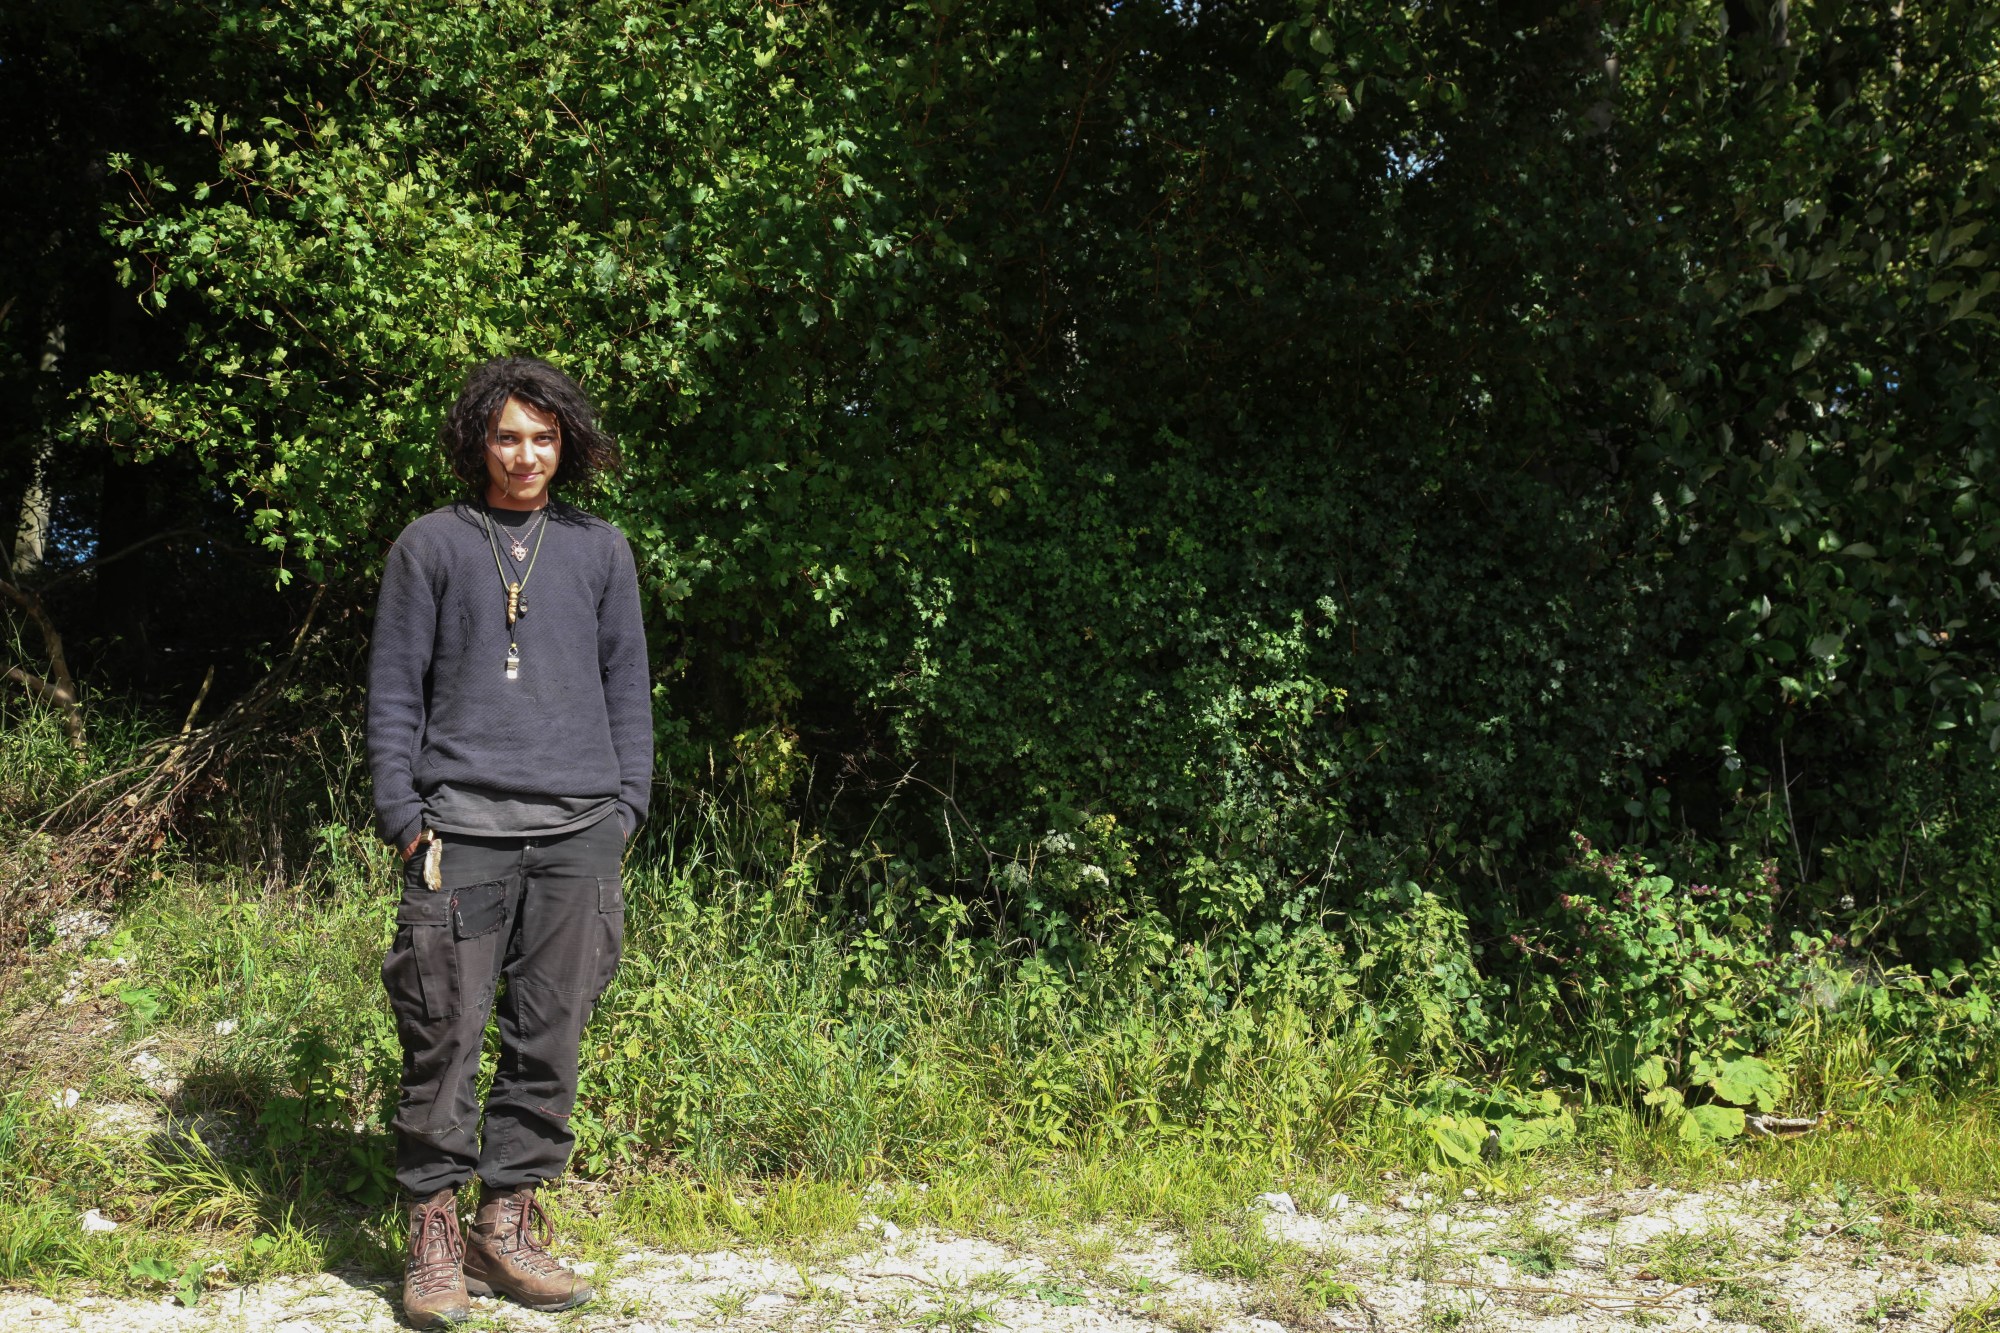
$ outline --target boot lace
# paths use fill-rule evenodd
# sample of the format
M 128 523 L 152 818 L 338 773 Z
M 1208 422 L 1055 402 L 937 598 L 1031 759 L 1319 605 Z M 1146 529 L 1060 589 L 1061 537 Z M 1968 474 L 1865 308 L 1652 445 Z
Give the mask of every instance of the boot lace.
M 429 1296 L 450 1289 L 455 1285 L 459 1266 L 463 1259 L 464 1245 L 451 1210 L 447 1205 L 421 1210 L 412 1229 L 408 1275 L 418 1294 Z
M 553 1238 L 553 1225 L 539 1200 L 531 1191 L 516 1197 L 517 1210 L 510 1220 L 513 1224 L 513 1244 L 507 1247 L 518 1264 L 544 1276 L 563 1274 L 567 1272 L 549 1252 L 548 1247 Z

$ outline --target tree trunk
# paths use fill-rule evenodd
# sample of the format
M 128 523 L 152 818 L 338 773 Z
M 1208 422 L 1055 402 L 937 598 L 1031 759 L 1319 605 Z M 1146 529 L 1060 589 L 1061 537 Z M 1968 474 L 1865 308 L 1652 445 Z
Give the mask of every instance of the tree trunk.
M 35 454 L 28 484 L 22 500 L 10 564 L 11 577 L 17 582 L 38 573 L 45 559 L 52 515 L 52 498 L 48 473 L 53 450 L 53 440 L 44 429 Z M 45 341 L 39 369 L 46 376 L 54 376 L 64 347 L 65 331 L 59 323 L 51 331 Z

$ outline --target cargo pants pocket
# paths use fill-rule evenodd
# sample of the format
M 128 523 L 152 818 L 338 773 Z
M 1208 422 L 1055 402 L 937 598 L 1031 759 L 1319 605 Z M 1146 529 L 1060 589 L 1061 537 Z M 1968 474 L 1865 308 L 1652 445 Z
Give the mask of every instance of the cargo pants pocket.
M 598 928 L 596 959 L 596 975 L 590 994 L 593 1007 L 608 988 L 615 976 L 622 956 L 625 910 L 621 879 L 614 877 L 600 877 L 597 882 Z
M 458 975 L 456 952 L 450 941 L 449 901 L 441 894 L 419 899 L 406 898 L 397 911 L 395 936 L 382 966 L 383 981 L 399 1021 L 405 1025 L 451 1017 L 457 1013 Z
M 465 1008 L 465 968 L 460 945 L 498 932 L 506 916 L 506 881 L 500 880 L 446 891 L 408 890 L 397 910 L 395 938 L 383 965 L 383 981 L 398 1014 L 434 1022 L 458 1017 Z

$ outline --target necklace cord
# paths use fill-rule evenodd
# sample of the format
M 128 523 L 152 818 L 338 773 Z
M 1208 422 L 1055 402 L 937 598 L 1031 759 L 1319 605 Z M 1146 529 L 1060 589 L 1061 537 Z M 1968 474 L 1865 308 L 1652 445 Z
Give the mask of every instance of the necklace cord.
M 525 569 L 517 582 L 510 582 L 503 564 L 494 525 L 488 513 L 482 508 L 480 514 L 482 525 L 489 540 L 489 546 L 503 590 L 508 593 L 510 610 L 515 608 L 516 600 L 524 590 L 535 566 L 546 528 L 547 508 L 545 504 L 543 517 L 536 530 L 534 546 Z M 510 651 L 514 650 L 514 626 L 509 623 Z

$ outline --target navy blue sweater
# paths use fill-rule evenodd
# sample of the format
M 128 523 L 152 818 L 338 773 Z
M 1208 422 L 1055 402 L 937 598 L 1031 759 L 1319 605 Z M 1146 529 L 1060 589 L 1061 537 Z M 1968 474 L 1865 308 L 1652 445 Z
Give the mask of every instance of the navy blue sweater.
M 598 799 L 619 811 L 628 832 L 644 818 L 649 798 L 653 753 L 649 676 L 634 558 L 617 527 L 569 506 L 553 504 L 524 597 L 528 607 L 511 636 L 520 653 L 519 679 L 506 680 L 506 596 L 477 507 L 457 502 L 417 519 L 400 533 L 386 564 L 375 620 L 369 671 L 367 742 L 378 831 L 389 843 L 405 847 L 423 828 L 426 798 L 444 788 L 574 809 Z

